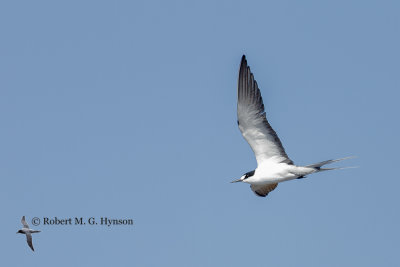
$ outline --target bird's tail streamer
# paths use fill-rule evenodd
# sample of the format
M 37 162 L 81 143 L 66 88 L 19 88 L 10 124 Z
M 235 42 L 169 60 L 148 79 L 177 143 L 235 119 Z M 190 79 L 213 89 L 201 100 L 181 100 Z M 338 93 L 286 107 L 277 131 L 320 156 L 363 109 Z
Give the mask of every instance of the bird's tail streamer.
M 329 168 L 321 168 L 322 166 L 336 162 L 348 159 L 354 158 L 356 157 L 352 156 L 350 157 L 341 158 L 339 159 L 327 160 L 320 162 L 305 166 L 305 167 L 314 168 L 319 172 L 320 171 L 334 170 L 343 169 L 354 168 L 358 168 L 356 167 L 347 167 Z

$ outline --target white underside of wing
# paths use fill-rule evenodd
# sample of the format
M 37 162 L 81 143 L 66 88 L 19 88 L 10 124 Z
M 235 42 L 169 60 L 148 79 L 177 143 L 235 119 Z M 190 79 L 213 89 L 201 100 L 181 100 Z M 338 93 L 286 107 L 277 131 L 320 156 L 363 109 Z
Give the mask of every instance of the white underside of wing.
M 238 105 L 238 116 L 240 123 L 239 128 L 243 136 L 249 144 L 253 151 L 255 155 L 257 162 L 259 165 L 266 161 L 272 161 L 277 163 L 284 162 L 288 162 L 288 158 L 282 155 L 282 149 L 279 143 L 276 142 L 275 132 L 271 134 L 271 132 L 266 126 L 263 118 L 256 115 L 249 107 Z
M 272 128 L 267 120 L 263 102 L 260 91 L 257 84 L 244 56 L 243 56 L 239 72 L 238 89 L 238 100 L 237 111 L 239 128 L 242 134 L 251 147 L 255 155 L 258 165 L 265 161 L 273 161 L 277 163 L 283 162 L 289 164 L 293 163 L 287 155 L 276 133 Z

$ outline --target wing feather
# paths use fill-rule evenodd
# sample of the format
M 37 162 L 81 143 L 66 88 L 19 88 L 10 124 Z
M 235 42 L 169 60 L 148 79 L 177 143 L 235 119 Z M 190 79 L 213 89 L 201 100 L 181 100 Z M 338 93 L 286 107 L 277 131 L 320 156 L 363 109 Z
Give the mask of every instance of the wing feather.
M 30 233 L 26 233 L 27 242 L 29 246 L 32 250 L 33 252 L 34 250 L 32 242 L 32 235 Z
M 275 184 L 259 185 L 255 185 L 253 184 L 250 186 L 252 190 L 256 195 L 261 197 L 265 197 L 278 186 L 278 183 L 273 183 Z
M 289 164 L 293 164 L 292 160 L 288 157 L 279 138 L 267 120 L 261 93 L 256 82 L 244 55 L 243 55 L 239 71 L 238 88 L 238 101 L 237 105 L 238 125 L 242 134 L 251 147 L 255 155 L 258 164 L 267 160 L 272 160 L 276 162 L 283 162 Z
M 25 216 L 23 216 L 21 220 L 22 225 L 23 223 L 23 228 L 28 228 L 29 230 L 29 225 L 27 223 L 25 219 Z

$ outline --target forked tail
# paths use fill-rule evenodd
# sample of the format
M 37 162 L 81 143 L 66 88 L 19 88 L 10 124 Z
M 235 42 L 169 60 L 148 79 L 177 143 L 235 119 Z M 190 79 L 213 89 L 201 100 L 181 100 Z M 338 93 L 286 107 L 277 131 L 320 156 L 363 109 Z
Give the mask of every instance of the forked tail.
M 323 166 L 327 164 L 329 164 L 340 161 L 352 158 L 354 158 L 354 156 L 350 157 L 347 157 L 338 159 L 322 161 L 323 162 L 316 163 L 309 165 L 308 165 L 304 167 L 314 168 L 316 171 L 317 172 L 331 170 L 343 169 L 352 168 L 356 168 L 354 167 L 347 167 L 329 168 L 320 168 Z

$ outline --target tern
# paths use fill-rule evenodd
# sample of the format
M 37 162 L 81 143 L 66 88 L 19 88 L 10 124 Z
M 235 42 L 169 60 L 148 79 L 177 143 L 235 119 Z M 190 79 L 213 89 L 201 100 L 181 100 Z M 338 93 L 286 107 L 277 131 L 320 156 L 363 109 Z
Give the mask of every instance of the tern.
M 286 153 L 279 138 L 267 120 L 263 102 L 260 90 L 248 65 L 245 55 L 243 55 L 240 66 L 238 83 L 237 122 L 241 133 L 252 149 L 255 155 L 257 163 L 257 168 L 244 174 L 241 178 L 231 182 L 240 182 L 249 183 L 252 191 L 257 195 L 261 197 L 265 197 L 278 186 L 278 183 L 295 179 L 301 179 L 312 173 L 343 168 L 322 168 L 324 165 L 350 158 L 350 157 L 325 161 L 305 166 L 296 166 Z
M 41 232 L 41 231 L 30 229 L 28 224 L 27 223 L 25 219 L 25 216 L 23 216 L 21 220 L 22 226 L 23 224 L 23 228 L 16 233 L 26 234 L 27 242 L 30 248 L 34 251 L 34 248 L 32 242 L 32 233 L 37 233 Z

